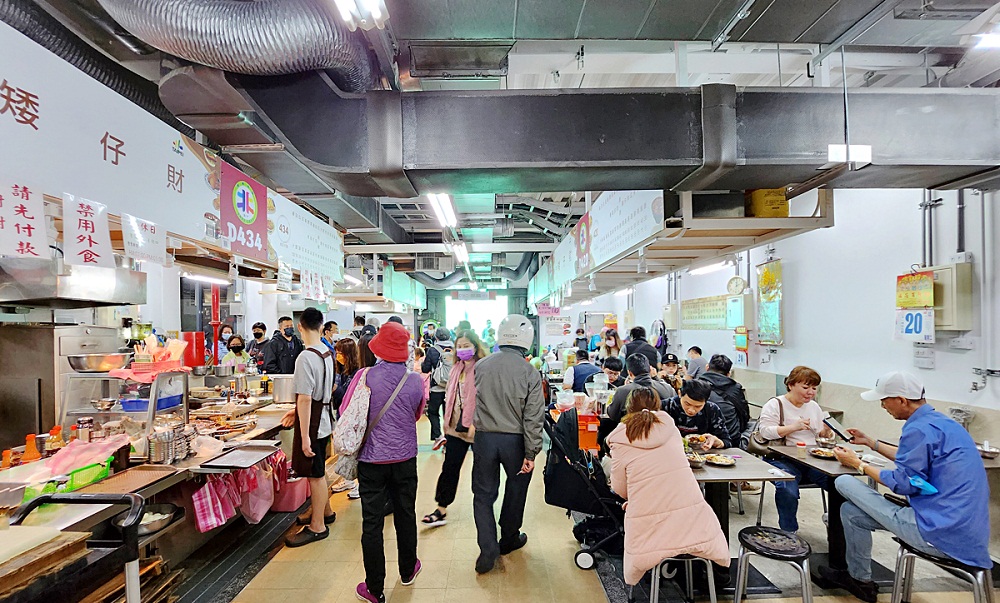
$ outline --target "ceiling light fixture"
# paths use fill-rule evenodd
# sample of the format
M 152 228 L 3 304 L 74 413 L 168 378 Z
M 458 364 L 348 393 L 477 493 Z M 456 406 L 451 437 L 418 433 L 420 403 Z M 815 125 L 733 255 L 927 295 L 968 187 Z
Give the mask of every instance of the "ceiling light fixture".
M 384 0 L 334 0 L 339 14 L 351 32 L 357 31 L 358 27 L 366 31 L 376 28 L 383 29 L 389 17 Z
M 595 276 L 592 273 L 589 277 L 588 287 L 588 291 L 593 292 L 597 289 Z
M 614 293 L 615 296 L 625 296 L 631 293 L 633 289 L 629 288 L 625 288 Z
M 469 286 L 470 290 L 474 291 L 478 291 L 479 289 L 478 281 L 474 280 L 470 282 Z
M 204 283 L 223 286 L 231 284 L 229 280 L 217 277 L 208 276 L 196 273 L 184 272 L 181 277 L 191 280 Z
M 429 201 L 437 219 L 443 228 L 457 227 L 457 218 L 452 205 L 449 195 L 443 194 L 432 193 L 427 195 Z
M 354 304 L 352 302 L 345 300 L 339 299 L 335 301 L 337 302 L 336 303 L 341 306 L 348 307 L 352 306 Z
M 595 303 L 593 299 L 590 299 L 588 300 L 583 301 L 579 304 L 582 306 L 587 306 L 591 305 Z
M 728 260 L 727 260 L 687 271 L 692 275 L 705 275 L 725 269 L 730 263 Z
M 362 281 L 359 279 L 350 274 L 345 273 L 344 275 L 344 279 L 350 283 L 354 285 L 361 285 Z
M 457 261 L 463 264 L 467 264 L 469 261 L 469 256 L 467 247 L 465 243 L 461 243 L 453 246 L 452 251 Z
M 644 274 L 649 272 L 648 267 L 647 261 L 645 257 L 645 249 L 640 247 L 639 254 L 639 261 L 637 267 L 637 273 Z
M 1000 33 L 986 33 L 975 35 L 979 40 L 975 48 L 984 48 L 988 49 L 995 48 L 1000 48 Z

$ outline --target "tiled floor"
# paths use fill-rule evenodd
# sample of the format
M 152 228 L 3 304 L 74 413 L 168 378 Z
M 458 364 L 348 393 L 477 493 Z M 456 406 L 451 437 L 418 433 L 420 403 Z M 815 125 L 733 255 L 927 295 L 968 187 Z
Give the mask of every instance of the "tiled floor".
M 448 525 L 430 530 L 420 529 L 418 551 L 424 569 L 410 588 L 399 584 L 392 517 L 386 519 L 387 600 L 394 603 L 411 602 L 456 603 L 463 602 L 538 602 L 607 603 L 607 599 L 596 573 L 577 569 L 572 558 L 578 546 L 571 532 L 572 524 L 563 511 L 544 504 L 540 466 L 536 471 L 529 493 L 524 530 L 529 536 L 528 546 L 502 559 L 496 570 L 483 576 L 475 574 L 474 565 L 478 550 L 471 510 L 471 455 L 466 461 L 457 501 L 449 508 Z M 360 545 L 361 523 L 360 501 L 348 501 L 346 493 L 335 494 L 331 500 L 338 517 L 327 540 L 296 549 L 283 548 L 235 599 L 236 603 L 328 602 L 355 601 L 355 586 L 364 579 Z M 443 456 L 422 445 L 419 457 L 418 518 L 435 509 L 433 495 Z M 962 603 L 972 601 L 971 593 L 928 592 L 915 595 L 913 603 Z M 790 595 L 796 592 L 787 587 L 798 583 L 794 573 L 784 577 L 784 568 L 771 564 L 760 568 Z M 733 515 L 733 533 L 755 516 L 756 502 L 747 502 L 747 516 Z M 819 506 L 818 493 L 804 494 L 802 517 Z M 816 603 L 851 603 L 857 600 L 848 596 L 816 596 Z M 426 419 L 419 425 L 423 443 L 427 440 Z M 957 590 L 950 581 L 932 590 Z M 789 602 L 801 599 L 757 599 L 753 601 Z M 803 529 L 803 535 L 810 539 L 810 530 Z M 879 598 L 889 601 L 888 593 Z M 765 506 L 765 523 L 769 514 Z

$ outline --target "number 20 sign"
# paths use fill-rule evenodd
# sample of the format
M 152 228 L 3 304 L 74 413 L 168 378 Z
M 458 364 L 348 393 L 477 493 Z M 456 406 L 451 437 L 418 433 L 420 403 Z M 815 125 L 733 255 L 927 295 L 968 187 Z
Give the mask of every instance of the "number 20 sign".
M 894 339 L 922 343 L 935 343 L 935 314 L 933 309 L 896 309 L 896 315 Z

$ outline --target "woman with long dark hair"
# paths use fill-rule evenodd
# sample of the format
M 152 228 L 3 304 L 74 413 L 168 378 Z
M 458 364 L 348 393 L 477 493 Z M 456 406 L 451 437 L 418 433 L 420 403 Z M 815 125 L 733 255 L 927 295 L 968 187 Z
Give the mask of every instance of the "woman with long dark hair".
M 607 438 L 611 453 L 613 491 L 627 500 L 625 522 L 624 577 L 627 584 L 636 585 L 644 574 L 666 558 L 687 554 L 715 562 L 716 580 L 728 574 L 729 548 L 717 518 L 703 496 L 685 455 L 680 434 L 671 416 L 662 410 L 659 394 L 652 387 L 639 387 L 630 393 L 626 403 L 627 413 L 620 424 Z
M 358 345 L 359 357 L 361 368 L 371 368 L 376 364 L 377 359 L 370 349 L 370 344 L 375 335 L 366 333 L 359 340 Z
M 474 331 L 470 329 L 459 333 L 456 342 L 456 360 L 449 375 L 445 399 L 444 427 L 445 439 L 445 458 L 437 484 L 436 495 L 437 508 L 421 520 L 425 527 L 444 526 L 447 522 L 447 507 L 455 501 L 461 469 L 467 454 L 473 443 L 475 431 L 473 424 L 476 400 L 475 365 L 477 361 L 487 356 L 489 351 Z

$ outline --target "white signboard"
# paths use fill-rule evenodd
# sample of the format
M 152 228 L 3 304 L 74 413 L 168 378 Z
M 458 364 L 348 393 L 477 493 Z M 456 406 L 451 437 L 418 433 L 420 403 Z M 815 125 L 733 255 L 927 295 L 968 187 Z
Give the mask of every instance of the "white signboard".
M 114 269 L 115 264 L 106 207 L 105 205 L 66 193 L 63 197 L 63 248 L 66 264 L 98 266 Z
M 276 291 L 287 292 L 292 292 L 292 281 L 293 275 L 292 268 L 285 262 L 279 259 L 278 261 L 277 284 Z
M 933 309 L 896 309 L 894 339 L 922 343 L 935 343 L 935 314 Z
M 126 256 L 135 260 L 153 262 L 164 266 L 167 261 L 165 230 L 154 223 L 123 213 L 121 217 L 121 222 Z
M 330 276 L 335 282 L 343 282 L 344 253 L 343 248 L 343 235 L 338 231 L 293 202 L 268 188 L 268 242 L 279 258 L 290 264 L 293 269 L 307 269 L 320 274 Z
M 566 316 L 549 316 L 544 319 L 545 333 L 548 336 L 568 336 L 573 334 L 574 330 L 570 317 Z
M 0 255 L 22 258 L 36 258 L 46 260 L 51 258 L 46 230 L 46 222 L 42 193 L 32 185 L 5 177 L 0 177 Z

